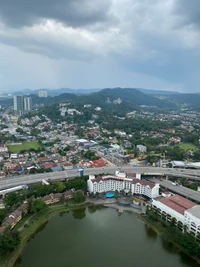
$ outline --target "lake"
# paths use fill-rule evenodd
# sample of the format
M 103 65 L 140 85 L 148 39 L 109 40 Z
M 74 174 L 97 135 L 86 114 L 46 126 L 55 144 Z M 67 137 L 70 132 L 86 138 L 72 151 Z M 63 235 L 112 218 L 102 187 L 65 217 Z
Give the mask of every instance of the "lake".
M 148 266 L 159 267 L 195 267 L 200 266 L 191 259 L 179 251 L 172 245 L 163 241 L 160 235 L 155 232 L 141 221 L 137 219 L 136 215 L 128 213 L 123 213 L 120 217 L 115 209 L 100 207 L 89 207 L 85 209 L 76 210 L 56 215 L 49 220 L 48 222 L 41 226 L 28 243 L 23 253 L 16 263 L 15 267 L 95 267 L 144 267 Z

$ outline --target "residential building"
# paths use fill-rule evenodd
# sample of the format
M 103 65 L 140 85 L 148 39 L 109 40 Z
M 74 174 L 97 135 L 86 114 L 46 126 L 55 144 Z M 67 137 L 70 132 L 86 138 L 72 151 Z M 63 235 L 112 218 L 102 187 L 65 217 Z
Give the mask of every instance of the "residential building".
M 140 153 L 144 153 L 147 152 L 147 147 L 142 145 L 137 145 L 136 148 L 138 149 Z
M 46 90 L 39 90 L 38 93 L 38 97 L 43 97 L 47 98 L 48 96 L 48 91 Z
M 8 152 L 8 146 L 5 144 L 0 144 L 0 153 Z
M 32 99 L 31 97 L 21 96 L 14 96 L 13 101 L 14 99 L 14 110 L 16 115 L 23 115 L 23 114 L 31 111 L 32 109 Z
M 27 113 L 25 112 L 30 112 L 32 109 L 32 98 L 30 97 L 24 97 L 24 112 Z
M 24 106 L 24 101 L 23 96 L 14 96 L 14 110 L 17 115 L 21 115 L 23 114 Z
M 96 178 L 92 175 L 90 175 L 88 180 L 87 182 L 88 190 L 91 194 L 91 192 L 96 193 L 101 193 L 111 191 L 115 191 L 117 190 L 119 192 L 123 190 L 126 192 L 124 193 L 139 194 L 145 196 L 149 198 L 154 198 L 158 196 L 159 196 L 159 184 L 154 184 L 145 180 L 141 180 L 136 178 L 128 178 L 120 176 L 104 176 L 102 177 L 100 176 Z M 137 176 L 136 174 L 135 177 Z

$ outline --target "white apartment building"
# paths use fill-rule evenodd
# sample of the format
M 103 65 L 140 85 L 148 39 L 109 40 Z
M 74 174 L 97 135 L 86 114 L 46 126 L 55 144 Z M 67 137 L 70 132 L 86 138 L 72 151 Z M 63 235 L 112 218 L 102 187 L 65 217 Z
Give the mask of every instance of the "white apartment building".
M 144 153 L 147 152 L 147 147 L 142 145 L 137 145 L 136 148 L 138 149 L 140 153 Z
M 200 233 L 200 205 L 197 205 L 185 211 L 184 216 L 184 223 L 187 227 L 188 231 L 195 233 L 195 235 L 199 233 Z
M 168 214 L 177 219 L 177 221 L 181 221 L 183 224 L 187 226 L 187 231 L 192 232 L 196 235 L 196 234 L 200 233 L 200 205 L 195 205 L 197 204 L 193 202 L 178 195 L 171 195 L 173 196 L 165 197 L 159 197 L 152 200 L 152 206 L 157 208 L 161 211 L 160 212 L 165 214 L 166 215 Z
M 97 177 L 96 179 L 94 175 L 90 175 L 88 180 L 87 183 L 88 190 L 91 194 L 92 191 L 95 195 L 98 191 L 98 193 L 101 193 L 111 191 L 115 191 L 117 190 L 119 192 L 123 190 L 127 193 L 135 194 L 139 194 L 152 198 L 159 196 L 159 184 L 154 184 L 145 180 L 141 180 L 137 178 L 136 177 L 137 175 L 135 174 L 135 178 L 130 178 L 118 176 L 110 176 Z
M 27 112 L 31 111 L 32 109 L 32 98 L 30 97 L 24 97 L 24 111 Z
M 40 90 L 39 89 L 38 94 L 39 97 L 43 97 L 47 98 L 48 94 L 48 91 L 46 90 Z

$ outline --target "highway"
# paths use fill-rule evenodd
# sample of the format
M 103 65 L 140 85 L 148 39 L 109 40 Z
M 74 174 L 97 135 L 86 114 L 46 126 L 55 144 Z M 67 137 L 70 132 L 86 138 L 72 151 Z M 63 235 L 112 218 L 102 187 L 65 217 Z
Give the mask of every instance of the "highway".
M 172 192 L 176 193 L 180 195 L 190 199 L 196 201 L 200 202 L 200 192 L 195 191 L 191 189 L 181 186 L 176 186 L 172 185 L 172 182 L 170 181 L 165 180 L 151 179 L 152 182 L 156 182 L 160 184 L 160 186 L 161 186 L 171 191 Z
M 84 169 L 84 175 L 108 173 L 109 174 L 115 174 L 115 171 L 118 170 L 135 173 L 139 173 L 143 174 L 143 178 L 145 178 L 144 172 L 146 174 L 146 178 L 150 177 L 148 176 L 163 178 L 166 176 L 173 177 L 184 177 L 200 181 L 200 170 L 178 169 L 159 168 L 153 167 L 141 167 L 126 165 L 127 166 L 119 167 L 89 168 Z M 23 184 L 28 185 L 36 183 L 41 183 L 42 179 L 54 181 L 58 180 L 67 179 L 73 179 L 78 176 L 79 176 L 79 172 L 76 170 L 69 170 L 67 171 L 63 171 L 50 173 L 27 175 L 21 175 L 14 177 L 10 177 L 4 178 L 0 180 L 0 190 Z M 184 187 L 180 186 L 173 186 L 171 182 L 163 179 L 151 179 L 152 182 L 158 182 L 162 186 L 172 191 L 196 201 L 200 201 L 200 193 Z
M 195 180 L 200 180 L 200 170 L 196 170 L 182 169 L 184 170 L 174 169 L 161 168 L 151 167 L 138 167 L 127 165 L 123 167 L 115 167 L 93 168 L 86 168 L 84 169 L 84 173 L 85 175 L 94 174 L 99 174 L 103 173 L 114 174 L 116 170 L 120 170 L 128 172 L 146 174 L 148 177 L 148 175 L 155 176 L 162 176 L 160 177 L 167 175 L 173 177 L 184 177 Z M 77 176 L 79 176 L 79 172 L 76 170 L 67 170 L 69 171 L 64 171 L 49 173 L 38 174 L 26 175 L 21 175 L 13 177 L 8 177 L 0 179 L 0 189 L 8 188 L 14 186 L 22 184 L 29 184 L 41 182 L 42 179 L 49 179 L 53 181 L 55 180 L 59 180 L 67 178 L 68 179 L 73 178 Z

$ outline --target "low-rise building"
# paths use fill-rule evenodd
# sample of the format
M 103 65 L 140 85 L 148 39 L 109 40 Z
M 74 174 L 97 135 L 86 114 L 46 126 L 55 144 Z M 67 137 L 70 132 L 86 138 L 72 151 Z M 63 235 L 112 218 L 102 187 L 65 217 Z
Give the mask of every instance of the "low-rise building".
M 195 235 L 199 233 L 200 233 L 200 205 L 196 205 L 185 211 L 184 216 L 184 224 L 186 225 L 189 232 L 193 232 Z
M 164 197 L 159 197 L 157 198 L 152 200 L 152 206 L 157 208 L 159 209 L 159 213 L 168 216 L 168 221 L 170 221 L 172 217 L 176 218 L 176 220 L 182 222 L 182 224 L 186 226 L 187 230 L 187 231 L 192 232 L 196 235 L 200 233 L 200 205 L 195 205 L 197 204 L 193 202 L 178 195 L 174 195 L 170 196 Z
M 136 148 L 142 153 L 148 152 L 147 151 L 147 147 L 142 145 L 137 145 Z

